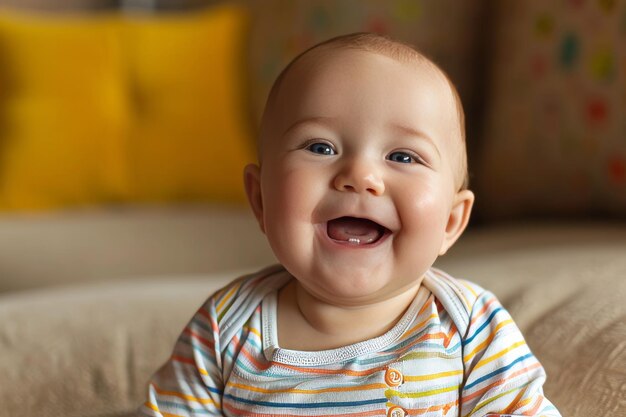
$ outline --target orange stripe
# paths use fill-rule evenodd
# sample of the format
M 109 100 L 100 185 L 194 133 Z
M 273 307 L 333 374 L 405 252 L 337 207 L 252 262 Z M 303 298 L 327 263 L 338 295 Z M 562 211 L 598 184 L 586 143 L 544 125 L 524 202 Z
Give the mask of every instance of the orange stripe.
M 382 409 L 364 412 L 339 414 L 335 413 L 331 414 L 316 414 L 316 417 L 366 417 L 375 416 L 386 415 L 386 411 Z M 239 409 L 228 404 L 224 404 L 224 409 L 228 409 L 230 411 L 234 414 L 239 415 L 244 415 L 250 417 L 276 417 L 276 414 L 257 413 L 253 413 L 248 410 Z M 301 415 L 284 414 L 280 414 L 281 416 L 286 417 L 301 417 Z
M 432 295 L 428 297 L 426 301 L 422 307 L 419 311 L 417 315 L 418 316 L 424 313 L 431 305 L 433 303 L 434 295 L 430 294 Z
M 260 371 L 265 371 L 272 365 L 291 370 L 294 370 L 302 373 L 306 373 L 324 375 L 338 375 L 361 376 L 367 376 L 387 368 L 387 366 L 382 366 L 368 370 L 360 371 L 356 371 L 341 369 L 337 370 L 323 369 L 303 368 L 295 366 L 279 363 L 279 362 L 263 364 L 256 360 L 245 347 L 241 346 L 239 350 L 240 354 L 242 354 Z M 233 341 L 237 347 L 238 345 L 239 341 L 234 339 Z
M 489 337 L 482 342 L 462 359 L 467 362 L 479 351 L 490 343 L 494 338 L 499 330 L 503 327 L 509 324 L 513 324 L 513 319 L 507 319 L 507 320 L 500 322 L 496 327 L 492 333 L 490 333 Z M 489 363 L 485 360 L 481 360 L 480 362 Z
M 438 317 L 437 314 L 433 313 L 427 318 L 413 327 L 405 333 L 405 334 L 409 335 L 416 332 L 418 330 L 416 329 L 421 329 L 425 324 L 429 322 L 433 319 Z
M 436 411 L 443 410 L 443 415 L 445 415 L 454 407 L 458 405 L 458 399 L 451 402 L 443 405 L 431 406 L 427 408 L 411 409 L 405 409 L 412 415 L 418 415 Z
M 204 369 L 198 367 L 198 363 L 194 360 L 189 358 L 181 357 L 183 356 L 171 355 L 171 360 L 192 365 L 197 369 L 199 373 L 203 375 L 208 376 L 208 372 Z
M 519 402 L 527 390 L 528 386 L 527 386 L 523 388 L 505 410 L 504 408 L 504 410 L 499 414 L 510 414 L 527 404 L 530 400 L 528 399 L 521 402 Z
M 211 320 L 211 318 L 208 312 L 203 308 L 198 309 L 198 313 L 205 317 L 206 319 Z
M 494 387 L 505 383 L 506 382 L 517 376 L 539 367 L 542 366 L 538 363 L 530 366 L 512 373 L 509 377 L 505 379 L 499 380 L 476 392 L 463 398 L 462 401 L 464 403 L 473 398 L 480 395 Z
M 200 342 L 211 350 L 214 350 L 214 343 L 211 341 L 199 335 L 199 334 L 188 328 L 187 328 L 182 332 L 189 335 L 193 338 L 199 340 Z
M 523 412 L 523 415 L 529 416 L 533 416 L 536 415 L 537 411 L 541 405 L 543 401 L 543 397 L 541 396 L 539 396 L 536 403 L 532 409 L 527 411 Z
M 305 394 L 316 394 L 332 392 L 342 392 L 359 391 L 373 389 L 384 389 L 389 387 L 385 384 L 381 383 L 363 385 L 348 387 L 339 387 L 320 389 L 316 389 L 308 390 L 291 388 L 281 389 L 266 389 L 242 384 L 232 383 L 227 383 L 228 386 L 242 389 L 250 391 L 269 394 L 282 393 Z
M 153 404 L 148 401 L 144 403 L 145 406 L 153 410 L 154 411 L 159 412 L 159 410 L 157 406 Z
M 495 302 L 496 299 L 495 298 L 491 298 L 487 303 L 485 303 L 483 307 L 477 312 L 477 316 L 470 322 L 470 326 L 474 324 L 484 313 L 491 304 Z
M 153 383 L 150 384 L 155 390 L 159 394 L 165 396 L 171 396 L 179 398 L 184 400 L 196 402 L 202 404 L 209 404 L 216 405 L 215 401 L 211 398 L 199 398 L 189 395 L 174 391 L 167 391 L 162 389 L 158 387 Z
M 448 348 L 449 345 L 451 340 L 455 333 L 459 332 L 458 331 L 456 327 L 457 326 L 451 326 L 450 330 L 446 336 L 444 340 L 444 347 L 447 348 Z
M 210 326 L 215 333 L 219 333 L 219 328 L 216 321 L 215 320 L 204 308 L 202 308 L 197 312 L 201 315 L 205 317 L 208 321 L 210 325 Z

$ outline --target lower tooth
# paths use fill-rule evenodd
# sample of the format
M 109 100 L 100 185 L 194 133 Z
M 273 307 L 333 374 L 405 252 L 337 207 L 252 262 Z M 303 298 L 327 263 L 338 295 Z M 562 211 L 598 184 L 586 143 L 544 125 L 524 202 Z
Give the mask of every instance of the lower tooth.
M 359 245 L 360 243 L 360 239 L 358 238 L 349 238 L 348 241 L 349 243 Z

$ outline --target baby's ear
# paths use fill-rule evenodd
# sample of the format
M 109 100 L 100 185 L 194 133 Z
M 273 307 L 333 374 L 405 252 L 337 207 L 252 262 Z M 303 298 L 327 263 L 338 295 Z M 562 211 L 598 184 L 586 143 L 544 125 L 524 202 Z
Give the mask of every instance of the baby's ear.
M 450 212 L 443 242 L 439 254 L 440 256 L 445 254 L 461 235 L 465 229 L 469 221 L 470 215 L 475 198 L 472 191 L 466 189 L 457 192 Z
M 257 220 L 262 232 L 265 234 L 263 218 L 263 207 L 260 180 L 260 167 L 254 164 L 248 164 L 244 169 L 244 181 L 245 189 L 250 206 Z

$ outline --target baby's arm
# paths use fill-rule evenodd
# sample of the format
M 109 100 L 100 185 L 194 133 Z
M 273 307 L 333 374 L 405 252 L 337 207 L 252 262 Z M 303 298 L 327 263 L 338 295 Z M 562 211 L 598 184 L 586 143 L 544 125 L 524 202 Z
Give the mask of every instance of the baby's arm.
M 463 343 L 463 359 L 465 371 L 465 382 L 462 390 L 461 407 L 461 417 L 516 415 L 533 416 L 560 416 L 559 412 L 544 396 L 542 387 L 546 377 L 543 367 L 529 349 L 521 333 L 506 310 L 500 304 L 493 294 L 484 291 L 478 298 L 472 310 L 469 328 Z
M 208 416 L 222 416 L 221 403 L 223 390 L 221 357 L 219 347 L 219 336 L 214 303 L 215 298 L 211 297 L 197 312 L 179 337 L 171 357 L 156 373 L 150 380 L 148 390 L 148 400 L 139 408 L 139 415 L 156 417 L 187 416 L 203 415 Z

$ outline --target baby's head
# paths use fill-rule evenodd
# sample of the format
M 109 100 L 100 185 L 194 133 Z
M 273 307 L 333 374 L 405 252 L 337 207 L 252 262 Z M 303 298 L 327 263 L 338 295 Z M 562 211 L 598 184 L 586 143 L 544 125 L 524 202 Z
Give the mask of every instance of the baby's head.
M 272 134 L 269 128 L 273 125 L 277 110 L 276 99 L 283 85 L 283 81 L 294 67 L 302 60 L 313 60 L 325 57 L 331 52 L 348 51 L 360 51 L 383 55 L 403 64 L 426 68 L 440 77 L 449 90 L 446 95 L 452 98 L 453 106 L 450 110 L 456 118 L 451 124 L 451 129 L 456 129 L 452 134 L 451 139 L 455 141 L 456 146 L 454 148 L 456 159 L 454 164 L 457 169 L 455 179 L 459 189 L 467 189 L 469 182 L 465 136 L 465 119 L 463 109 L 458 91 L 445 72 L 425 56 L 409 45 L 386 37 L 371 33 L 356 33 L 333 38 L 316 45 L 304 51 L 293 59 L 283 70 L 276 79 L 270 91 L 261 125 L 261 131 L 257 149 L 260 160 L 262 156 L 262 145 L 266 136 Z
M 456 90 L 443 71 L 410 46 L 374 34 L 355 34 L 332 39 L 306 51 L 294 59 L 279 76 L 271 90 L 263 117 L 258 146 L 259 165 L 248 165 L 245 172 L 246 189 L 252 208 L 278 259 L 306 290 L 318 297 L 334 303 L 361 304 L 388 298 L 416 284 L 438 256 L 446 252 L 467 226 L 474 195 L 468 190 L 463 111 Z

